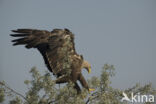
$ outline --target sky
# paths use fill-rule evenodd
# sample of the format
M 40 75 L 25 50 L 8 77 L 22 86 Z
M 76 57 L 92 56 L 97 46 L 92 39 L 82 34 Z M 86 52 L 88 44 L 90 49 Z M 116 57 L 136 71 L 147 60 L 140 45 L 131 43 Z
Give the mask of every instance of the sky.
M 36 66 L 41 73 L 48 69 L 45 67 L 43 59 L 39 52 L 35 49 L 27 49 L 23 46 L 19 46 L 13 47 L 11 41 L 13 38 L 8 35 L 12 33 L 11 30 L 19 28 L 29 28 L 46 30 L 51 31 L 55 28 L 60 28 L 62 29 L 67 28 L 73 32 L 75 36 L 76 51 L 84 56 L 84 58 L 90 62 L 92 67 L 92 73 L 88 74 L 85 70 L 82 72 L 86 79 L 95 76 L 100 77 L 102 66 L 107 63 L 115 66 L 115 70 L 116 76 L 112 78 L 112 87 L 121 89 L 125 89 L 131 87 L 135 85 L 135 83 L 139 83 L 143 85 L 152 82 L 154 87 L 156 88 L 156 44 L 156 0 L 76 0 L 9 0 L 0 0 L 0 68 L 0 81 L 4 80 L 11 87 L 17 91 L 23 93 L 26 91 L 26 87 L 24 84 L 24 79 L 31 79 L 31 76 L 29 72 L 32 67 Z

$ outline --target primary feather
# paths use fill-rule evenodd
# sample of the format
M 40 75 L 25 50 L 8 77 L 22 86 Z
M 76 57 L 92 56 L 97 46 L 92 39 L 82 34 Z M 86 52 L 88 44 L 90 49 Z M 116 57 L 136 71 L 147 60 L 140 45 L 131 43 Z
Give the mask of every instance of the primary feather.
M 55 74 L 57 74 L 60 72 L 66 73 L 61 70 L 64 70 L 71 69 L 71 64 L 72 58 L 69 58 L 73 56 L 71 55 L 78 54 L 75 52 L 74 43 L 74 36 L 72 32 L 71 32 L 67 29 L 54 29 L 54 30 L 50 32 L 45 30 L 29 29 L 19 29 L 15 30 L 11 30 L 17 34 L 11 34 L 11 36 L 16 37 L 21 37 L 18 39 L 13 40 L 14 44 L 12 45 L 25 45 L 25 47 L 29 49 L 30 48 L 37 48 L 40 52 L 42 55 L 49 70 Z

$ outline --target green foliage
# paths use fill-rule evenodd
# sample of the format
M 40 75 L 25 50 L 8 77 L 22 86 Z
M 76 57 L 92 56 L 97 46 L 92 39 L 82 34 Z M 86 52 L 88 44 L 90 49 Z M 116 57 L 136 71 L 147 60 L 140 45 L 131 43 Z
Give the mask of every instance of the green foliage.
M 16 98 L 10 101 L 10 104 L 22 104 L 22 100 L 20 98 L 16 96 Z
M 5 100 L 5 96 L 4 92 L 5 92 L 4 88 L 0 88 L 0 103 L 4 101 Z
M 10 102 L 10 104 L 128 104 L 125 102 L 121 102 L 122 94 L 123 91 L 119 90 L 120 89 L 115 89 L 110 86 L 111 81 L 109 79 L 115 75 L 114 71 L 115 69 L 113 65 L 105 64 L 102 70 L 100 78 L 95 76 L 94 76 L 90 79 L 88 79 L 88 83 L 90 87 L 95 89 L 95 91 L 90 93 L 86 89 L 82 88 L 82 93 L 78 95 L 75 89 L 73 89 L 73 83 L 64 84 L 59 87 L 55 84 L 51 74 L 47 72 L 43 75 L 42 76 L 34 66 L 30 71 L 32 78 L 32 80 L 25 80 L 24 82 L 28 88 L 28 90 L 24 96 L 15 91 L 7 86 L 4 82 L 0 82 L 0 103 L 4 101 L 5 96 L 10 96 L 13 98 Z M 143 94 L 156 94 L 156 92 L 154 88 L 153 90 L 151 83 L 144 86 L 137 84 L 134 87 L 124 90 L 128 95 L 129 97 L 131 92 Z

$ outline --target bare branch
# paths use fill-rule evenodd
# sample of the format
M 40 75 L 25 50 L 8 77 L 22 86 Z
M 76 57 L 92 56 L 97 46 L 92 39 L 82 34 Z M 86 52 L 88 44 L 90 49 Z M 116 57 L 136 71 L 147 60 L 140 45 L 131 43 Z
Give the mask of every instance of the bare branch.
M 5 83 L 1 82 L 0 81 L 0 85 L 4 86 L 4 87 L 12 92 L 17 95 L 21 97 L 26 101 L 27 101 L 28 104 L 32 104 L 26 99 L 26 97 L 19 93 L 14 90 L 6 85 Z

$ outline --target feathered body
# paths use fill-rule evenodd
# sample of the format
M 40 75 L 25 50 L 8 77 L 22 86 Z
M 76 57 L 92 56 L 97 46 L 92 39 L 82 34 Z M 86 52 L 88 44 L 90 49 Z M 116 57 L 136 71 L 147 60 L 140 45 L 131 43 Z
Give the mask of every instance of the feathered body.
M 81 69 L 85 68 L 86 69 L 89 71 L 90 71 L 90 64 L 86 61 L 83 58 L 83 56 L 76 53 L 74 42 L 74 36 L 72 32 L 71 32 L 67 29 L 54 29 L 54 30 L 50 32 L 45 30 L 29 29 L 19 29 L 15 30 L 11 30 L 16 33 L 15 34 L 11 34 L 11 36 L 16 37 L 21 37 L 18 39 L 13 40 L 14 44 L 12 45 L 25 45 L 25 47 L 29 49 L 32 48 L 37 48 L 43 57 L 43 58 L 48 69 L 51 72 L 59 78 L 56 81 L 56 83 L 62 83 L 70 81 L 73 81 L 75 84 L 75 88 L 79 91 L 81 90 L 76 82 L 78 80 L 81 82 L 82 86 L 88 89 L 88 85 L 85 80 L 82 74 L 81 73 Z

